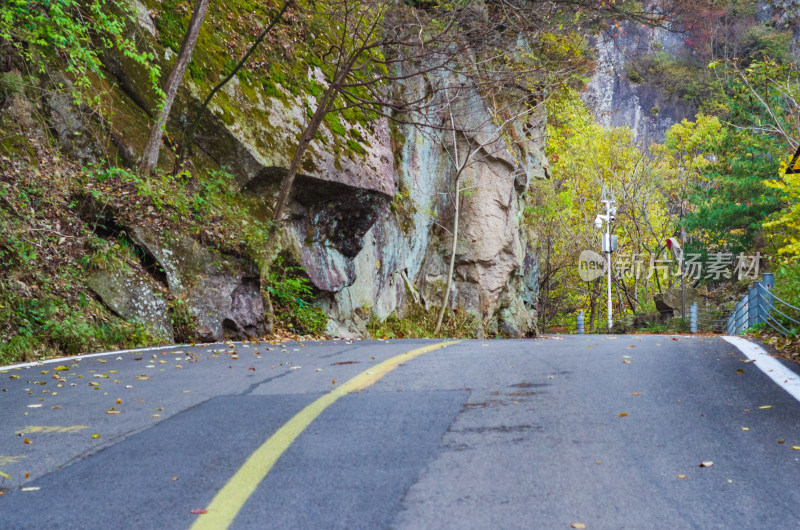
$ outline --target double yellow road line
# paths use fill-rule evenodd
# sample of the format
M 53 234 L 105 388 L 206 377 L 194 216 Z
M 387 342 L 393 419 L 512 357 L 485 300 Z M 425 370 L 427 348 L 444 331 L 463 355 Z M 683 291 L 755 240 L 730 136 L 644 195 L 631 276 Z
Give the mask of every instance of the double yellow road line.
M 349 380 L 335 389 L 319 398 L 302 410 L 287 422 L 257 449 L 217 494 L 206 509 L 207 513 L 201 514 L 192 527 L 192 530 L 216 530 L 227 529 L 232 523 L 244 504 L 267 475 L 280 457 L 300 434 L 327 408 L 341 397 L 350 393 L 362 391 L 402 364 L 426 353 L 458 343 L 460 341 L 451 341 L 431 345 L 404 353 L 386 360 Z

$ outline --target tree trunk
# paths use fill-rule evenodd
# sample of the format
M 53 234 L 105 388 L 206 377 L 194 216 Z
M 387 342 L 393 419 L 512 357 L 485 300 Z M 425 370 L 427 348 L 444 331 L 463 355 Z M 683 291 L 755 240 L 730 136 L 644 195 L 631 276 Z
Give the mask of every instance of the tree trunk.
M 208 6 L 208 0 L 197 0 L 185 37 L 175 63 L 166 83 L 164 99 L 150 133 L 139 168 L 140 172 L 145 175 L 151 174 L 157 164 L 164 129 L 175 97 L 186 69 L 190 61 Z
M 338 85 L 334 82 L 323 95 L 319 104 L 308 126 L 304 129 L 286 175 L 283 180 L 272 217 L 272 224 L 269 229 L 267 244 L 269 251 L 266 265 L 266 271 L 270 267 L 276 253 L 274 251 L 277 247 L 277 236 L 281 221 L 287 205 L 294 181 L 307 148 L 315 136 L 325 116 L 329 111 L 335 99 Z
M 455 187 L 455 197 L 453 239 L 450 259 L 447 277 L 447 282 L 444 294 L 443 301 L 438 317 L 437 323 L 433 334 L 436 335 L 440 332 L 447 306 L 449 305 L 449 296 L 452 286 L 455 258 L 456 253 L 459 223 L 460 201 L 460 193 L 458 179 L 457 177 Z
M 285 12 L 294 0 L 286 0 L 280 10 L 273 18 L 232 71 L 213 88 L 201 105 L 194 120 L 186 131 L 176 160 L 175 169 L 177 171 L 183 161 L 185 154 L 191 145 L 198 125 L 209 103 L 214 96 L 224 85 L 228 83 L 247 61 L 251 55 L 273 28 L 280 20 Z
M 289 168 L 287 174 L 284 178 L 272 218 L 273 223 L 278 224 L 280 221 L 286 208 L 294 180 L 297 174 L 304 155 L 308 147 L 315 136 L 324 118 L 327 113 L 332 96 L 333 89 L 329 89 L 324 95 L 308 126 L 304 129 Z

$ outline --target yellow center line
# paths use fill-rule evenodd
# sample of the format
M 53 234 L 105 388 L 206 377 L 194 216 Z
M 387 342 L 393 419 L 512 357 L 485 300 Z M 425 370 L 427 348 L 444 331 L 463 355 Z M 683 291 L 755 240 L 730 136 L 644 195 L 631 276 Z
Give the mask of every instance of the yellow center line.
M 349 380 L 335 389 L 319 398 L 303 409 L 286 423 L 256 450 L 216 495 L 206 509 L 207 513 L 200 515 L 191 528 L 195 530 L 221 530 L 229 527 L 244 504 L 267 475 L 280 457 L 299 435 L 328 407 L 344 395 L 363 390 L 371 385 L 403 363 L 429 352 L 455 344 L 460 341 L 450 341 L 431 345 L 410 351 L 388 359 Z

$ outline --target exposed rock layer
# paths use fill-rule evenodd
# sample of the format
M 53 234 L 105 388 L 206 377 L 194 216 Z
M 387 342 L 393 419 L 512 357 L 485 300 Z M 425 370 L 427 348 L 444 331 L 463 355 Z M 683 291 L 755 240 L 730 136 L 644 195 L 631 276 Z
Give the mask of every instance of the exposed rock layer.
M 404 311 L 410 302 L 409 289 L 422 293 L 421 303 L 435 307 L 444 302 L 443 290 L 451 236 L 444 227 L 452 226 L 453 167 L 447 155 L 447 137 L 406 125 L 390 133 L 389 123 L 384 119 L 369 123 L 344 123 L 348 139 L 324 125 L 305 157 L 293 191 L 282 243 L 305 269 L 318 295 L 318 303 L 330 316 L 329 332 L 342 335 L 364 334 L 367 319 Z M 456 256 L 455 288 L 446 302 L 473 312 L 487 331 L 520 337 L 535 332 L 536 267 L 521 226 L 521 201 L 531 179 L 545 177 L 543 115 L 535 114 L 528 124 L 519 123 L 513 131 L 517 138 L 526 135 L 527 150 L 512 149 L 494 128 L 484 100 L 473 94 L 458 112 L 460 128 L 472 132 L 459 139 L 484 146 L 461 177 L 472 191 L 464 196 Z M 234 78 L 215 98 L 197 130 L 194 164 L 225 168 L 234 175 L 243 193 L 262 198 L 268 211 L 287 167 L 298 135 L 306 120 L 306 108 L 316 104 L 312 95 L 268 97 L 247 82 Z M 264 332 L 263 307 L 259 293 L 260 279 L 254 267 L 209 250 L 187 236 L 162 234 L 137 226 L 124 227 L 134 242 L 151 255 L 164 271 L 166 286 L 173 298 L 184 301 L 199 323 L 201 340 L 250 337 Z M 154 101 L 138 65 L 119 57 L 110 57 L 106 87 L 115 107 L 126 111 L 112 116 L 109 124 L 111 147 L 131 164 L 143 149 Z M 188 79 L 177 99 L 169 126 L 174 132 L 186 126 L 207 89 Z M 83 158 L 98 156 L 83 145 L 67 145 L 70 128 L 88 128 L 69 114 L 66 105 L 53 101 L 52 114 L 63 115 L 64 144 Z M 134 298 L 118 303 L 99 287 L 98 294 L 125 317 Z M 163 306 L 147 318 L 153 322 L 163 318 Z M 167 157 L 161 158 L 162 167 L 168 168 Z M 424 90 L 422 83 L 407 90 Z M 136 288 L 137 296 L 145 296 L 145 290 Z M 428 118 L 445 120 L 444 114 Z

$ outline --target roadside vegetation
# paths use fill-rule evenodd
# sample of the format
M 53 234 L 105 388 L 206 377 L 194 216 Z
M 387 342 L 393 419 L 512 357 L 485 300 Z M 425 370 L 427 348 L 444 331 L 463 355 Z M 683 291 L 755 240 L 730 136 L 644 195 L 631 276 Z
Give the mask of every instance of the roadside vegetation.
M 629 273 L 614 277 L 614 314 L 621 319 L 656 312 L 652 296 L 668 287 L 680 286 L 676 265 L 647 274 L 653 263 L 672 259 L 666 245 L 667 238 L 681 239 L 681 226 L 686 230 L 685 253 L 699 253 L 706 262 L 710 255 L 759 256 L 759 272 L 776 272 L 777 293 L 786 300 L 800 302 L 800 177 L 784 173 L 800 142 L 800 60 L 792 34 L 792 13 L 763 22 L 757 16 L 755 4 L 747 2 L 713 3 L 701 2 L 679 16 L 685 47 L 680 54 L 664 51 L 656 41 L 651 50 L 625 67 L 630 82 L 658 86 L 672 103 L 694 107 L 697 117 L 672 125 L 663 145 L 642 146 L 633 141 L 627 128 L 605 129 L 595 123 L 577 94 L 566 94 L 549 101 L 548 149 L 552 178 L 532 189 L 527 212 L 532 229 L 539 229 L 540 287 L 540 325 L 543 330 L 572 327 L 577 311 L 585 311 L 588 330 L 602 330 L 605 325 L 605 279 L 580 283 L 574 269 L 582 249 L 600 249 L 600 234 L 591 224 L 601 209 L 602 188 L 613 188 L 619 210 L 613 227 L 621 242 L 612 269 Z M 709 308 L 731 308 L 753 280 L 739 280 L 735 274 L 689 279 L 688 286 L 696 288 Z M 628 261 L 632 255 L 641 256 L 642 275 L 637 276 Z M 774 340 L 789 345 L 795 338 Z

